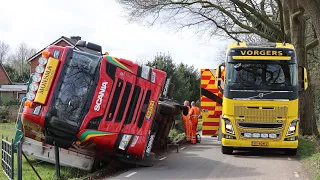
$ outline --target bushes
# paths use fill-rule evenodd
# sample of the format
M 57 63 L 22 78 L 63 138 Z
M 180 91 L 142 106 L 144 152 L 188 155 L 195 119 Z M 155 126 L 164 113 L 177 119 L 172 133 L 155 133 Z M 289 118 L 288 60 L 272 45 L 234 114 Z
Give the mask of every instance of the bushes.
M 0 106 L 0 120 L 6 120 L 8 121 L 15 122 L 16 119 L 18 114 L 19 106 L 17 105 L 13 105 L 9 106 Z

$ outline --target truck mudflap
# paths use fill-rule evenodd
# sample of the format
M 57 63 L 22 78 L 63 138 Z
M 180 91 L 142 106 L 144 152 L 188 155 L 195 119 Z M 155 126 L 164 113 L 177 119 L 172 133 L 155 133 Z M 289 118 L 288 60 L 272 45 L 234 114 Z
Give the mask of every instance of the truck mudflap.
M 90 151 L 91 152 L 82 153 L 78 151 L 76 151 L 76 149 L 69 148 L 68 150 L 61 148 L 59 154 L 60 158 L 60 165 L 63 166 L 68 166 L 77 168 L 88 171 L 91 171 L 94 165 L 95 155 L 94 153 Z M 55 164 L 55 157 L 54 146 L 48 145 L 49 144 L 44 145 L 39 141 L 30 138 L 24 137 L 22 143 L 22 149 L 25 154 L 39 160 Z
M 218 134 L 219 129 L 220 117 L 222 113 L 222 99 L 223 95 L 221 91 L 219 89 L 218 83 L 218 79 L 215 77 L 218 77 L 218 73 L 219 72 L 214 69 L 201 69 L 201 93 L 200 106 L 202 118 L 202 135 L 213 136 L 217 136 Z

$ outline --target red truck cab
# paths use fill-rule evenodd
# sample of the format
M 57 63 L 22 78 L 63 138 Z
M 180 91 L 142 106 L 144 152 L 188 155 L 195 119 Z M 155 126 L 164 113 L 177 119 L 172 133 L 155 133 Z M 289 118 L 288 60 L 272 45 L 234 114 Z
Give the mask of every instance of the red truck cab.
M 26 137 L 42 141 L 46 144 L 55 145 L 65 149 L 72 147 L 76 147 L 84 149 L 91 149 L 99 153 L 110 153 L 131 155 L 138 159 L 142 159 L 145 154 L 150 152 L 156 130 L 153 130 L 153 121 L 158 102 L 166 77 L 166 73 L 162 71 L 146 66 L 140 66 L 132 61 L 101 54 L 101 46 L 83 41 L 79 41 L 77 45 L 86 51 L 79 51 L 77 47 L 68 47 L 50 46 L 43 51 L 42 56 L 39 60 L 39 65 L 32 77 L 32 82 L 29 86 L 29 91 L 22 116 L 23 120 L 24 130 Z

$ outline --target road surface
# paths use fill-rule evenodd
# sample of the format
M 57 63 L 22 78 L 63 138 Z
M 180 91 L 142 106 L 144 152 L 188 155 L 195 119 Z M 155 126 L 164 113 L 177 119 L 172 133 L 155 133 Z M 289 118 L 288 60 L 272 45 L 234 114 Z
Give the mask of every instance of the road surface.
M 260 180 L 282 180 L 291 179 L 295 180 L 302 179 L 308 179 L 303 172 L 301 164 L 297 158 L 285 156 L 280 152 L 255 152 L 235 151 L 233 155 L 223 155 L 221 152 L 220 143 L 215 138 L 209 137 L 202 137 L 202 143 L 195 145 L 186 145 L 180 146 L 180 151 L 178 154 L 173 150 L 159 157 L 156 163 L 153 167 L 141 167 L 132 169 L 112 178 L 113 179 L 134 179 L 141 180 L 146 179 L 150 180 L 163 179 L 227 179 Z

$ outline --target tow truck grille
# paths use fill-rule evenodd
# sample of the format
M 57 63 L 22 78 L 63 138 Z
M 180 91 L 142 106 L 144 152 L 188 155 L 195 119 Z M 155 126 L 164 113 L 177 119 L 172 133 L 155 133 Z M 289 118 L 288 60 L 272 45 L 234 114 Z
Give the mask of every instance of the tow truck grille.
M 250 123 L 244 122 L 240 122 L 238 123 L 239 127 L 248 128 L 259 128 L 276 129 L 280 128 L 284 125 L 283 124 L 279 124 L 269 123 L 268 124 L 262 123 Z

